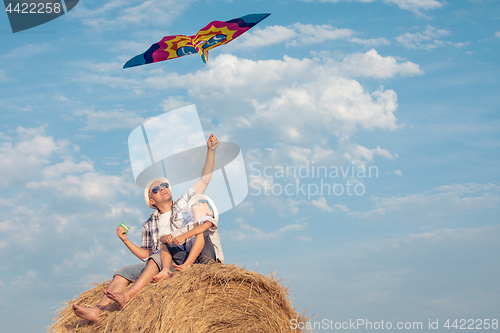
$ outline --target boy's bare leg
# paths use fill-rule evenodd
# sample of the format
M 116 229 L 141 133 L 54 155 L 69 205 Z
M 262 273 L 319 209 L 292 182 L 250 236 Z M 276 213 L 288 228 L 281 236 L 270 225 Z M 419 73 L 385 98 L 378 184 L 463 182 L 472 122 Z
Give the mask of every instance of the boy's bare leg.
M 93 307 L 82 307 L 73 303 L 73 312 L 79 317 L 94 322 L 98 322 L 100 319 L 100 315 L 103 311 L 112 301 L 105 294 L 101 299 L 97 305 Z M 119 275 L 114 275 L 112 282 L 108 286 L 106 290 L 111 292 L 118 293 L 123 291 L 127 285 L 131 282 Z
M 115 292 L 106 290 L 104 293 L 110 299 L 116 302 L 119 308 L 123 309 L 130 300 L 132 298 L 144 287 L 149 283 L 152 282 L 152 278 L 159 272 L 158 266 L 156 264 L 154 260 L 150 259 L 147 264 L 145 268 L 139 277 L 132 286 L 132 287 L 127 290 L 123 292 Z
M 188 257 L 185 262 L 181 265 L 176 265 L 174 262 L 173 266 L 176 271 L 181 271 L 188 268 L 192 266 L 196 259 L 200 254 L 204 248 L 205 242 L 203 233 L 202 233 L 195 236 L 195 240 L 192 247 Z
M 160 255 L 163 269 L 151 279 L 154 282 L 158 282 L 164 279 L 172 276 L 172 274 L 170 271 L 170 267 L 172 259 L 172 258 L 165 244 L 161 244 L 161 251 Z

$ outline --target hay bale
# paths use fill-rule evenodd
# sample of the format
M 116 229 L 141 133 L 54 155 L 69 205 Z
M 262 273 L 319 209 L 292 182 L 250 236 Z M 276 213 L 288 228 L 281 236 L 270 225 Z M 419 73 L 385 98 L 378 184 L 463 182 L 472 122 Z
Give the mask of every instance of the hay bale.
M 305 322 L 307 318 L 302 314 L 298 314 L 290 303 L 287 289 L 273 276 L 266 276 L 232 265 L 224 265 L 215 263 L 208 265 L 194 265 L 187 271 L 175 273 L 173 277 L 145 287 L 121 311 L 114 302 L 102 313 L 100 322 L 94 324 L 78 317 L 72 311 L 71 305 L 75 303 L 81 306 L 94 306 L 101 298 L 105 289 L 110 281 L 99 284 L 95 287 L 82 293 L 78 298 L 67 303 L 55 318 L 48 331 L 56 333 L 75 332 L 130 332 L 137 333 L 146 332 L 150 333 L 183 332 L 298 332 L 290 328 L 290 320 L 295 319 L 299 322 Z

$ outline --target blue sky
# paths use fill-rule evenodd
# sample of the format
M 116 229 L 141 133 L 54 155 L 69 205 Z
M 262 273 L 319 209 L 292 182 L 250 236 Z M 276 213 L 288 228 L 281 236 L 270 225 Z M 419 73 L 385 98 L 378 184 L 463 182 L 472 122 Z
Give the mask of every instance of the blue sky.
M 0 174 L 0 315 L 3 328 L 10 332 L 42 332 L 51 322 L 56 308 L 84 290 L 89 283 L 111 277 L 115 269 L 137 261 L 114 234 L 121 220 L 133 227 L 129 237 L 138 244 L 141 224 L 151 214 L 135 184 L 128 155 L 127 138 L 131 131 L 146 120 L 185 105 L 196 104 L 207 139 L 210 133 L 241 146 L 249 183 L 249 196 L 236 208 L 220 216 L 220 234 L 226 260 L 265 274 L 275 272 L 292 291 L 293 304 L 317 321 L 325 319 L 341 322 L 359 319 L 396 322 L 440 320 L 440 331 L 445 319 L 498 319 L 499 298 L 500 178 L 498 174 L 500 144 L 498 106 L 499 98 L 500 4 L 496 1 L 387 0 L 341 1 L 156 1 L 82 1 L 67 15 L 24 32 L 12 34 L 6 13 L 0 21 Z M 226 20 L 252 13 L 272 13 L 267 19 L 230 44 L 212 50 L 207 65 L 196 55 L 124 70 L 122 64 L 168 34 L 194 34 L 212 20 Z M 276 174 L 279 168 L 308 166 L 377 169 L 378 176 L 306 177 Z M 340 195 L 314 192 L 322 183 L 345 191 Z M 276 195 L 290 183 L 289 190 L 304 184 L 306 192 Z M 347 182 L 353 186 L 348 196 Z

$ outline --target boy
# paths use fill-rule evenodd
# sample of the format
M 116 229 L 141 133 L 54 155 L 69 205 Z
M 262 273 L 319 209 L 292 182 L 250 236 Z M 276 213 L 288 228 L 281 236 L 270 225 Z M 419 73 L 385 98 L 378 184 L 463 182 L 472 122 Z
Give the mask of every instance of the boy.
M 166 225 L 159 225 L 160 235 L 160 241 L 163 243 L 161 249 L 161 260 L 163 269 L 153 278 L 153 282 L 157 282 L 172 275 L 169 270 L 172 259 L 175 270 L 180 271 L 188 268 L 193 264 L 206 264 L 212 261 L 218 261 L 223 263 L 224 259 L 218 234 L 218 213 L 214 203 L 208 196 L 201 194 L 197 194 L 190 199 L 188 204 L 191 208 L 191 213 L 192 219 L 186 219 L 181 229 L 170 228 Z

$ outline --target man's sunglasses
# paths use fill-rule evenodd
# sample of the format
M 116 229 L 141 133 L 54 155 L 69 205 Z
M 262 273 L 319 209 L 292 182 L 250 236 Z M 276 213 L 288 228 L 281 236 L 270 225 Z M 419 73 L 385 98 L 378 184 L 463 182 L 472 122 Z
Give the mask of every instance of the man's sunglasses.
M 207 203 L 209 207 L 211 212 L 213 212 L 212 208 L 208 200 L 200 200 L 197 202 L 202 203 Z M 191 206 L 191 207 L 195 205 L 194 204 L 192 205 Z
M 151 189 L 151 193 L 154 194 L 158 193 L 160 190 L 161 189 L 167 189 L 169 188 L 169 184 L 165 182 L 163 184 L 162 182 L 159 186 L 155 186 L 155 187 Z

